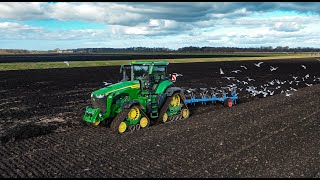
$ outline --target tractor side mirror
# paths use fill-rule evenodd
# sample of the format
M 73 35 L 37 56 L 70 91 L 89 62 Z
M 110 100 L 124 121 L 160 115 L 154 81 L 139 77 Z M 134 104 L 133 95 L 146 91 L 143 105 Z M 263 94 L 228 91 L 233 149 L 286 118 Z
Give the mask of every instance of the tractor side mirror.
M 124 72 L 123 71 L 124 65 L 121 65 L 120 69 L 120 73 Z

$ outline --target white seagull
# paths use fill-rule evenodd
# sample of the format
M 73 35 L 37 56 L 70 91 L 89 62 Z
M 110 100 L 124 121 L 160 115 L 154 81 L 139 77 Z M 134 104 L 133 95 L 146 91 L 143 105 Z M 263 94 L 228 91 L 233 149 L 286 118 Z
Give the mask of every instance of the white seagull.
M 274 71 L 278 69 L 278 67 L 274 67 L 270 66 L 270 71 Z
M 243 65 L 239 66 L 245 69 L 247 69 L 247 67 L 245 66 L 241 66 Z
M 236 78 L 234 77 L 223 77 L 221 78 L 225 78 L 229 80 L 232 78 Z
M 312 86 L 314 84 L 309 84 L 305 83 L 308 87 Z
M 264 62 L 258 62 L 260 63 L 255 64 L 257 63 L 254 63 L 255 66 L 260 67 L 260 65 Z
M 64 62 L 69 68 L 69 62 L 68 61 L 64 61 Z
M 292 95 L 292 93 L 290 94 L 286 92 L 286 96 L 288 96 L 288 97 Z
M 231 72 L 237 73 L 242 71 L 240 70 L 235 70 Z
M 306 69 L 306 66 L 304 65 L 300 65 L 305 69 Z
M 251 78 L 247 77 L 248 81 L 256 81 L 253 79 L 249 79 Z
M 220 74 L 224 74 L 224 73 L 220 67 Z
M 103 82 L 105 86 L 107 86 L 113 83 L 109 83 L 106 81 L 104 82 Z

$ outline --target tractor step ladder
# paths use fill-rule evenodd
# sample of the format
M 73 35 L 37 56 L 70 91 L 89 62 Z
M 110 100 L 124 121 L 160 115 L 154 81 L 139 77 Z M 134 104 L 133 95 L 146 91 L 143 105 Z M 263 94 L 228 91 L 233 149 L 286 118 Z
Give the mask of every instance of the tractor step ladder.
M 153 118 L 157 118 L 158 116 L 158 105 L 156 99 L 157 95 L 153 94 L 151 97 L 151 110 L 150 117 Z

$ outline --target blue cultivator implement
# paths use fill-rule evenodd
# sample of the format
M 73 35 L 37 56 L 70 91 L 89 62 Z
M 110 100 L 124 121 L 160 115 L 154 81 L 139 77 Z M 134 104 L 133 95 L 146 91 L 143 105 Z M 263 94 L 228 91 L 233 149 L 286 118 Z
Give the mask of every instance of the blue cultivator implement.
M 195 106 L 197 102 L 198 103 L 201 102 L 202 104 L 206 104 L 208 102 L 213 102 L 211 103 L 220 102 L 224 103 L 224 105 L 230 107 L 235 104 L 237 103 L 238 97 L 235 91 L 231 94 L 233 95 L 228 97 L 228 96 L 224 93 L 222 97 L 217 97 L 214 95 L 210 97 L 205 96 L 201 96 L 201 98 L 199 99 L 195 98 L 194 96 L 190 99 L 186 99 L 185 102 L 187 104 L 191 104 Z

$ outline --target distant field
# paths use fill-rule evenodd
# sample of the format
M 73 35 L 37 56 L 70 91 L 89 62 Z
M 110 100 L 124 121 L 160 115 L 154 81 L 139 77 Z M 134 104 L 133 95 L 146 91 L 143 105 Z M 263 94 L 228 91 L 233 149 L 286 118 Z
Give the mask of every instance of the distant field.
M 52 62 L 75 61 L 101 61 L 124 60 L 138 60 L 151 59 L 149 60 L 158 59 L 175 59 L 198 58 L 215 58 L 236 57 L 262 57 L 285 56 L 306 56 L 306 54 L 296 54 L 276 53 L 278 54 L 270 53 L 211 53 L 88 53 L 84 54 L 76 53 L 54 53 L 48 54 L 0 54 L 0 63 L 4 63 L 27 62 Z
M 69 66 L 63 62 L 26 62 L 4 63 L 0 63 L 0 71 L 13 70 L 36 69 L 60 68 L 82 67 L 103 66 L 115 66 L 127 64 L 132 61 L 164 61 L 172 63 L 182 63 L 203 62 L 226 61 L 231 61 L 254 60 L 261 60 L 284 59 L 304 58 L 311 57 L 319 57 L 317 56 L 312 56 L 304 54 L 300 54 L 298 55 L 271 55 L 260 57 L 257 56 L 253 57 L 226 57 L 204 58 L 191 58 L 169 59 L 157 59 L 149 60 L 151 59 L 129 60 L 116 60 L 94 61 L 69 61 Z

